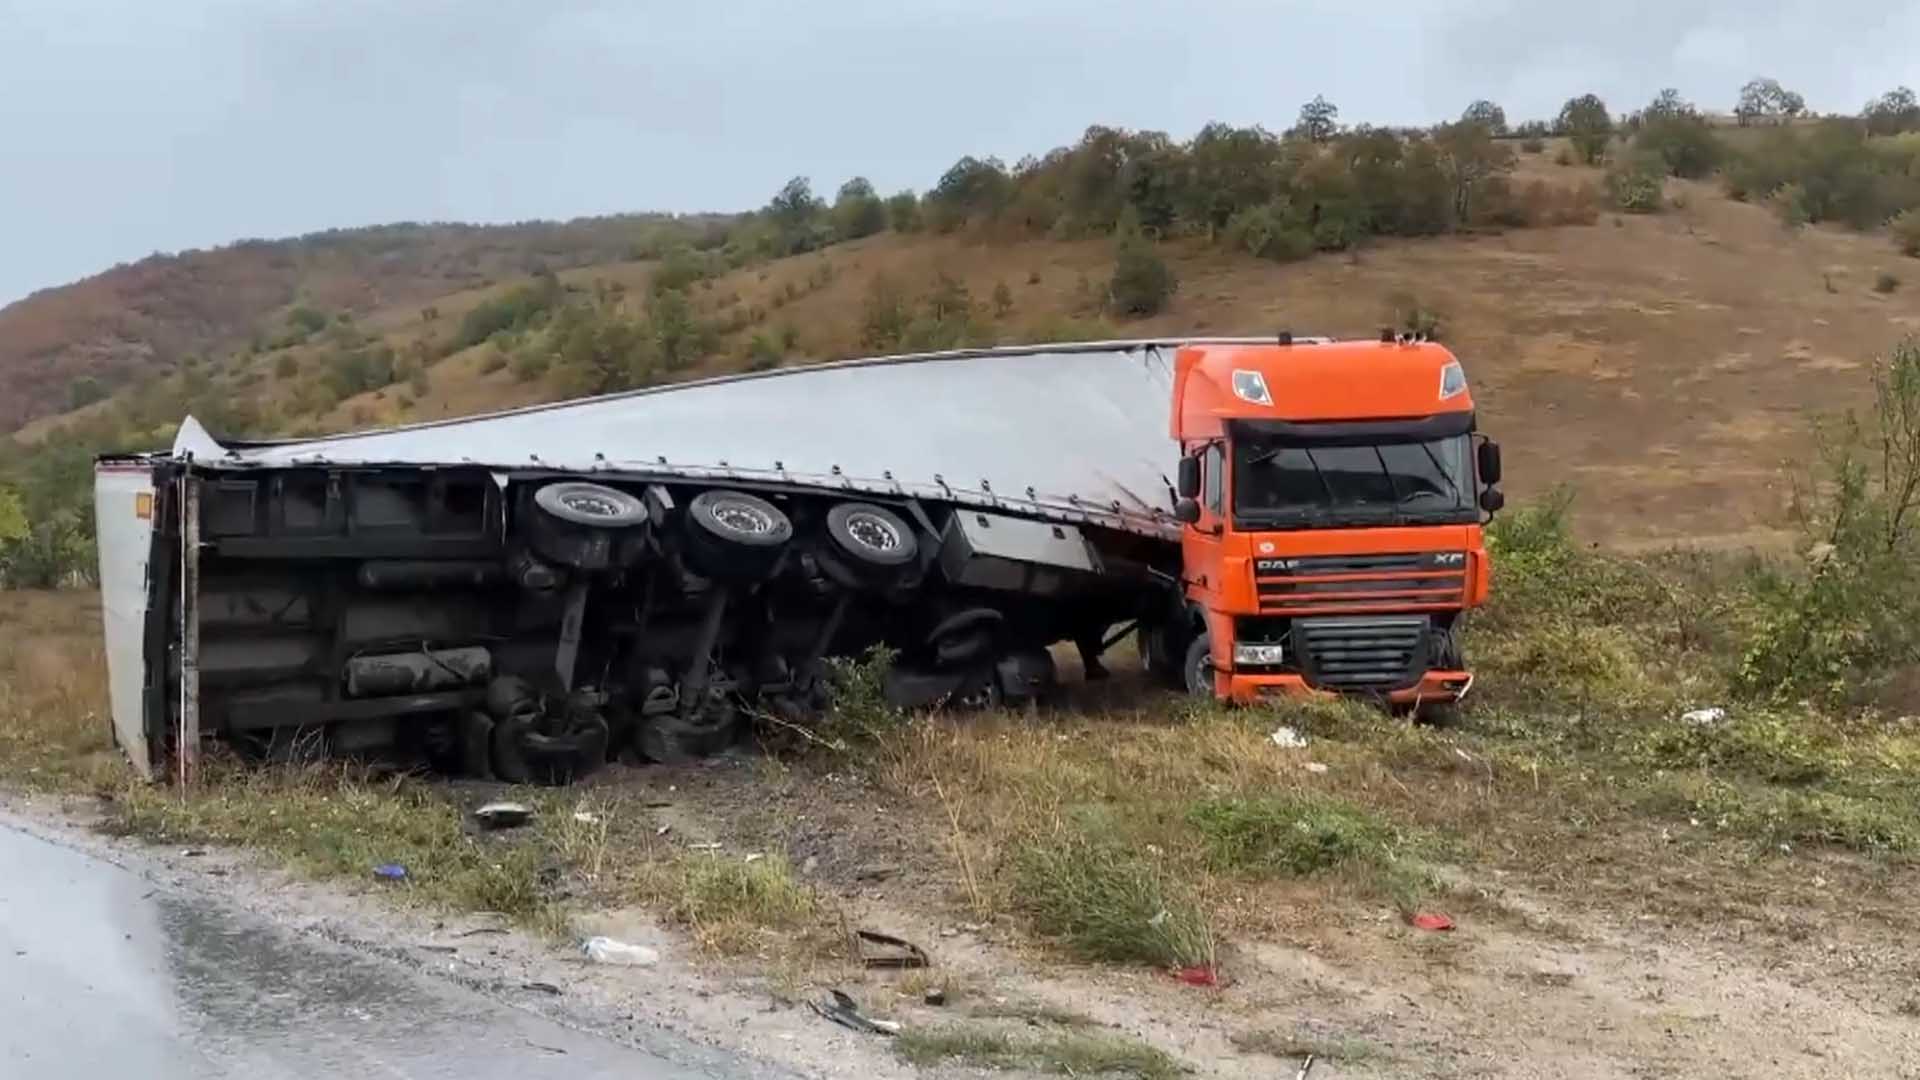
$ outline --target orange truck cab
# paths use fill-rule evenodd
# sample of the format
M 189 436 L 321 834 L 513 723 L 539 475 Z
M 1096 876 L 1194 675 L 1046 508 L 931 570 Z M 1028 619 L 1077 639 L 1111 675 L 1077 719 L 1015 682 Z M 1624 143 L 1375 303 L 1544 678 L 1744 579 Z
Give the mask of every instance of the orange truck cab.
M 1177 685 L 1245 704 L 1273 694 L 1331 692 L 1366 695 L 1430 716 L 1450 709 L 1473 685 L 1459 641 L 1464 613 L 1485 601 L 1490 583 L 1482 523 L 1501 507 L 1499 446 L 1476 432 L 1473 401 L 1461 363 L 1440 344 L 1383 333 L 1378 341 L 1276 338 L 1273 344 L 1197 344 L 1180 347 L 1175 362 L 1171 424 L 1180 452 L 1176 516 L 1182 522 L 1182 611 L 1148 638 L 1147 663 Z

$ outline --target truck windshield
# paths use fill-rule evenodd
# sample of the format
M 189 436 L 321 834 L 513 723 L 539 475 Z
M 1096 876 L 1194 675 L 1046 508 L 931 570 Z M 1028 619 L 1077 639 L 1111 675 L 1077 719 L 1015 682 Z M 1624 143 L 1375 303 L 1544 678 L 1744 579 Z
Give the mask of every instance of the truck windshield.
M 1423 441 L 1394 441 L 1371 444 L 1312 445 L 1247 436 L 1234 442 L 1233 505 L 1236 519 L 1254 524 L 1341 525 L 1478 520 L 1472 486 L 1470 437 L 1464 434 Z

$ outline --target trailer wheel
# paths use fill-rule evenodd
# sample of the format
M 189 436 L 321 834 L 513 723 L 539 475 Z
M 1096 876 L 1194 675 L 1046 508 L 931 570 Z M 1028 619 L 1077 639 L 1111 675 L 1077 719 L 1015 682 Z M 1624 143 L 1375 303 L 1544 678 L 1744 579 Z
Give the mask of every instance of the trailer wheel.
M 1192 695 L 1200 697 L 1213 697 L 1216 693 L 1216 668 L 1212 655 L 1209 634 L 1201 633 L 1192 640 L 1187 649 L 1182 669 L 1185 689 Z
M 571 712 L 561 733 L 551 734 L 540 731 L 537 717 L 519 713 L 493 726 L 493 771 L 499 778 L 515 783 L 534 783 L 559 786 L 587 776 L 606 761 L 610 735 L 607 722 L 597 711 L 582 709 Z
M 831 548 L 820 561 L 821 569 L 841 587 L 857 589 L 890 583 L 915 564 L 919 553 L 915 532 L 909 524 L 890 510 L 867 503 L 841 503 L 832 507 L 827 514 L 825 525 Z
M 710 490 L 697 495 L 686 508 L 688 555 L 696 571 L 707 577 L 736 580 L 761 578 L 770 572 L 793 535 L 792 522 L 780 509 L 768 501 L 746 493 L 724 490 Z
M 563 482 L 546 485 L 534 493 L 534 501 L 541 511 L 559 520 L 572 524 L 605 528 L 628 528 L 646 523 L 649 515 L 645 504 L 637 497 L 604 485 L 584 482 Z

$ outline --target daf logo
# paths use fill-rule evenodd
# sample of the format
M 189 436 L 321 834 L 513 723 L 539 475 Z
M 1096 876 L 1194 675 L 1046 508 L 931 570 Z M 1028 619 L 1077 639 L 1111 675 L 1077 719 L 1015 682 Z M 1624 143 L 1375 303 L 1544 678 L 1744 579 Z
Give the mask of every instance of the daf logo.
M 1433 562 L 1436 566 L 1460 566 L 1464 564 L 1465 558 L 1465 553 L 1459 552 L 1434 553 Z
M 1292 571 L 1300 565 L 1300 560 L 1293 558 L 1283 558 L 1279 559 L 1266 559 L 1256 560 L 1256 572 Z

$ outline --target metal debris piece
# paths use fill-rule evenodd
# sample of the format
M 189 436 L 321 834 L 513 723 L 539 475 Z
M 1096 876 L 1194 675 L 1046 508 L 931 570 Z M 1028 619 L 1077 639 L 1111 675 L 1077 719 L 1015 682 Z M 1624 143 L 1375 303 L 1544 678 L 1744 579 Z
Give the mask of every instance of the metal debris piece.
M 818 1015 L 848 1029 L 861 1033 L 890 1036 L 898 1034 L 900 1026 L 896 1022 L 876 1020 L 863 1015 L 852 998 L 838 989 L 831 989 L 829 999 L 824 1002 L 808 1001 L 809 1007 Z
M 927 989 L 923 998 L 925 1004 L 931 1006 L 944 1006 L 947 1002 L 947 994 L 943 988 L 936 987 Z
M 866 930 L 855 930 L 856 936 L 861 945 L 861 954 L 863 965 L 868 968 L 911 969 L 931 966 L 928 954 L 920 947 L 903 939 L 883 933 Z M 869 945 L 878 947 L 878 951 L 867 949 Z
M 609 937 L 599 936 L 587 940 L 583 946 L 584 953 L 591 959 L 600 963 L 623 966 L 652 967 L 660 961 L 660 953 L 650 947 L 623 942 Z
M 1413 915 L 1410 922 L 1415 928 L 1432 931 L 1450 931 L 1454 929 L 1455 925 L 1449 916 L 1441 913 L 1429 912 L 1424 912 Z
M 1291 726 L 1283 725 L 1274 730 L 1270 737 L 1275 745 L 1283 749 L 1294 749 L 1305 748 L 1308 744 L 1306 738 Z
M 1308 1054 L 1295 1076 L 1295 1080 L 1307 1080 L 1309 1074 L 1316 1060 L 1315 1054 Z
M 533 815 L 533 809 L 524 804 L 515 802 L 498 801 L 485 804 L 473 812 L 474 819 L 484 828 L 495 829 L 516 827 L 526 824 Z
M 542 981 L 531 981 L 522 984 L 522 989 L 544 993 L 555 996 L 560 996 L 564 992 L 557 985 Z

